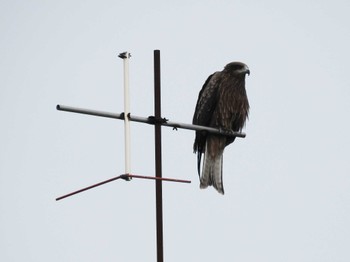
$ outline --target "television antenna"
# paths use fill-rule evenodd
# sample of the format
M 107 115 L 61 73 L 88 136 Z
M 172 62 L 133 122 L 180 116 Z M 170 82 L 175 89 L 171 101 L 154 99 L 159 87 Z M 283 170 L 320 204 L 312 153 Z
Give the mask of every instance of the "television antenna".
M 148 179 L 155 180 L 156 196 L 156 220 L 157 242 L 157 262 L 164 262 L 163 243 L 163 214 L 162 191 L 162 182 L 190 183 L 192 181 L 180 179 L 162 177 L 162 154 L 161 126 L 171 127 L 175 129 L 181 128 L 184 129 L 208 132 L 228 136 L 245 138 L 246 134 L 239 132 L 230 132 L 223 130 L 210 127 L 189 124 L 176 122 L 172 122 L 165 118 L 161 118 L 161 85 L 160 62 L 160 50 L 154 50 L 154 116 L 144 117 L 130 115 L 129 90 L 129 61 L 131 57 L 130 53 L 126 52 L 120 53 L 119 57 L 123 59 L 124 75 L 124 112 L 119 114 L 115 113 L 93 110 L 61 105 L 57 105 L 56 109 L 60 111 L 70 112 L 115 119 L 124 120 L 125 160 L 125 173 L 107 180 L 97 183 L 75 191 L 56 198 L 57 201 L 70 197 L 77 194 L 119 179 L 129 181 L 133 178 L 142 179 Z M 154 125 L 155 129 L 155 176 L 147 176 L 132 174 L 130 166 L 130 122 L 132 121 Z

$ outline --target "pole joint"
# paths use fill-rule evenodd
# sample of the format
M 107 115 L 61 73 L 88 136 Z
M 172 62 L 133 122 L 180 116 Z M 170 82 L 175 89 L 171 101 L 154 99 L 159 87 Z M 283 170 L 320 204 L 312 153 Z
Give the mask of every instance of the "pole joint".
M 162 125 L 168 122 L 169 120 L 169 119 L 158 117 L 153 116 L 149 116 L 148 118 L 148 122 L 151 124 L 155 125 L 158 124 Z

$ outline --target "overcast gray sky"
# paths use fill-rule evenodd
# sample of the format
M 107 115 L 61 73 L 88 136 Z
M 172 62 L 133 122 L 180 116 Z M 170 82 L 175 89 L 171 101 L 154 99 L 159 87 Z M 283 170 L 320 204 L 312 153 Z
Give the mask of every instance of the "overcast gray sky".
M 131 182 L 117 181 L 59 202 L 54 201 L 58 196 L 124 172 L 123 121 L 55 111 L 56 104 L 60 104 L 119 113 L 123 111 L 123 67 L 117 53 L 130 51 L 131 112 L 135 115 L 148 116 L 153 114 L 153 49 L 161 49 L 162 81 L 162 115 L 170 120 L 190 123 L 199 91 L 207 76 L 232 61 L 243 61 L 250 67 L 251 73 L 246 82 L 251 108 L 250 118 L 245 129 L 248 137 L 240 139 L 226 149 L 224 156 L 224 176 L 225 196 L 220 195 L 212 188 L 200 191 L 196 167 L 196 156 L 192 153 L 193 131 L 163 129 L 163 176 L 191 180 L 191 185 L 167 183 L 163 186 L 164 220 L 164 261 L 267 261 L 350 261 L 350 162 L 349 88 L 350 4 L 346 0 L 304 1 L 83 1 L 4 1 L 0 2 L 0 141 L 0 261 L 156 261 L 154 183 L 135 179 Z M 154 135 L 152 126 L 132 123 L 132 172 L 138 174 L 154 176 Z

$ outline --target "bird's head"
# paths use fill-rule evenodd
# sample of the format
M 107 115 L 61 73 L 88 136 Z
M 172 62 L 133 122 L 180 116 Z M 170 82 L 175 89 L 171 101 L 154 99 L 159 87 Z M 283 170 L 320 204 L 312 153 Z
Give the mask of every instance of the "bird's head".
M 225 66 L 224 71 L 225 71 L 231 74 L 245 76 L 246 74 L 250 75 L 250 71 L 247 65 L 241 62 L 231 62 Z

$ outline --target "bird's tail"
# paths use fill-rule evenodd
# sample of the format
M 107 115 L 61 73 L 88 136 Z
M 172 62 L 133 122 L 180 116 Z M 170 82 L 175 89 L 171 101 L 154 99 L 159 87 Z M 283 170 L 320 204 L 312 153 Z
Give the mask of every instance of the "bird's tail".
M 223 181 L 222 177 L 223 157 L 223 149 L 218 152 L 215 153 L 217 154 L 211 154 L 210 151 L 211 151 L 207 143 L 206 148 L 204 155 L 203 166 L 202 174 L 200 178 L 200 188 L 204 189 L 205 188 L 212 185 L 219 193 L 224 194 Z

